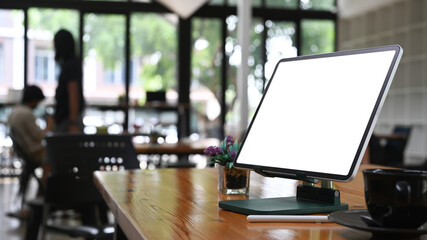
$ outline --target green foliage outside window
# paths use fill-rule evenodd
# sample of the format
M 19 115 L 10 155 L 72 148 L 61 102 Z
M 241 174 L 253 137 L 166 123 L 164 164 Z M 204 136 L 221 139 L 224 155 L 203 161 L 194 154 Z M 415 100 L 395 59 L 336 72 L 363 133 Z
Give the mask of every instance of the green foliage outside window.
M 221 79 L 220 76 L 220 67 L 222 63 L 221 45 L 222 45 L 220 36 L 221 30 L 221 21 L 214 19 L 197 19 L 197 18 L 192 21 L 192 46 L 195 46 L 197 41 L 207 41 L 204 43 L 209 45 L 202 49 L 193 48 L 192 57 L 192 76 L 193 80 L 207 87 L 219 98 L 221 85 L 220 84 Z
M 85 24 L 83 40 L 84 40 L 84 56 L 88 56 L 88 50 L 95 49 L 98 57 L 102 62 L 105 69 L 115 69 L 119 60 L 124 59 L 125 37 L 124 39 L 125 29 L 125 17 L 121 15 L 115 15 L 93 14 L 91 13 L 85 16 Z
M 315 54 L 326 53 L 335 51 L 335 23 L 330 20 L 302 20 L 302 44 L 301 55 Z
M 297 8 L 298 4 L 298 0 L 266 0 L 266 6 L 271 7 L 289 8 Z
M 51 9 L 35 8 L 31 8 L 28 10 L 29 20 L 29 29 L 34 30 L 40 30 L 47 31 L 53 39 L 55 33 L 62 28 L 66 29 L 71 32 L 76 42 L 79 36 L 78 31 L 78 12 L 74 10 Z M 79 46 L 76 44 L 77 50 Z
M 177 43 L 177 32 L 175 24 L 165 16 L 149 13 L 151 14 L 136 14 L 132 15 L 131 28 L 131 44 L 132 48 L 131 53 L 133 60 L 138 59 L 142 67 L 142 71 L 137 79 L 137 86 L 143 86 L 145 90 L 155 91 L 171 89 L 176 86 L 176 65 Z
M 204 91 L 204 88 L 208 88 L 213 94 L 218 101 L 221 95 L 221 76 L 222 54 L 221 29 L 221 21 L 217 19 L 205 19 L 195 18 L 192 22 L 192 45 L 191 68 L 191 91 Z M 203 102 L 198 102 L 192 101 L 192 106 L 200 116 L 207 116 L 207 109 Z
M 308 9 L 313 10 L 335 10 L 335 0 L 301 0 L 300 5 L 301 9 L 306 10 Z

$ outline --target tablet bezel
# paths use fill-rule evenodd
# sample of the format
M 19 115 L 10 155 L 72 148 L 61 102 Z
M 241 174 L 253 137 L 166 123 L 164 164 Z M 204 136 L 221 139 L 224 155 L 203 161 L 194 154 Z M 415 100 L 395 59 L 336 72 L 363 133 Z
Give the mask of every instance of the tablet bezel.
M 248 128 L 245 135 L 242 140 L 242 144 L 234 161 L 234 166 L 238 168 L 252 169 L 266 176 L 280 177 L 303 180 L 318 179 L 323 179 L 337 181 L 349 181 L 356 175 L 358 168 L 362 160 L 370 138 L 382 107 L 396 71 L 400 60 L 404 50 L 398 45 L 389 45 L 391 46 L 386 46 L 371 48 L 345 51 L 323 54 L 302 56 L 280 60 L 276 65 L 270 81 L 268 82 L 267 86 Z M 385 78 L 366 127 L 350 168 L 346 175 L 342 175 L 291 169 L 253 165 L 238 162 L 241 150 L 244 149 L 246 140 L 250 134 L 252 126 L 263 103 L 265 97 L 268 93 L 268 90 L 275 76 L 278 67 L 282 62 L 295 61 L 323 58 L 360 54 L 380 52 L 384 52 L 386 51 L 394 51 L 394 55 Z

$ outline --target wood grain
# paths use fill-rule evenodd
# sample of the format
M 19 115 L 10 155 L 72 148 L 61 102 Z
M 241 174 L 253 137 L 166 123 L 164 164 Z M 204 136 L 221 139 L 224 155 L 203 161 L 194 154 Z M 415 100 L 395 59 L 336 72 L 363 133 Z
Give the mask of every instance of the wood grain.
M 155 170 L 147 170 L 116 172 L 94 172 L 95 182 L 123 230 L 129 239 L 231 239 L 369 239 L 372 234 L 355 230 L 331 223 L 247 223 L 245 215 L 229 212 L 218 208 L 218 201 L 249 198 L 283 197 L 295 195 L 297 181 L 277 178 L 266 178 L 251 172 L 250 191 L 249 196 L 239 195 L 230 196 L 219 193 L 217 189 L 217 174 L 216 169 L 159 169 Z M 354 181 L 343 183 L 336 183 L 336 188 L 341 191 L 341 201 L 348 204 L 351 209 L 362 209 L 366 208 L 363 189 L 363 178 L 361 169 L 379 167 L 372 165 L 362 165 Z

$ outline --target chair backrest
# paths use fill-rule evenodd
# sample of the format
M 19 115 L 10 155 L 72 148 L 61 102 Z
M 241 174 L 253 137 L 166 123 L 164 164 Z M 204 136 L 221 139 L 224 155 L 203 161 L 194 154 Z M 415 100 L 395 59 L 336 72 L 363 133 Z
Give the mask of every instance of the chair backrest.
M 139 163 L 136 152 L 129 135 L 97 135 L 75 134 L 57 134 L 46 137 L 46 144 L 47 158 L 52 167 L 52 174 L 72 174 L 80 177 L 89 174 L 91 178 L 92 171 L 101 170 L 114 171 L 128 169 L 139 169 Z
M 396 141 L 392 140 L 388 141 L 388 144 L 398 144 L 400 147 L 405 148 L 411 132 L 411 126 L 406 126 L 396 125 L 393 130 L 393 134 L 397 135 L 401 135 L 403 137 Z
M 96 135 L 74 134 L 57 134 L 46 137 L 46 151 L 48 161 L 51 165 L 52 172 L 48 182 L 46 197 L 46 201 L 65 202 L 89 202 L 102 201 L 102 198 L 93 183 L 93 172 L 97 170 L 116 171 L 127 169 L 139 169 L 139 163 L 136 152 L 131 140 L 131 137 L 127 135 Z
M 404 135 L 409 136 L 411 131 L 411 126 L 404 126 L 398 125 L 394 127 L 393 132 L 395 134 L 400 134 Z
M 399 163 L 403 164 L 404 162 L 404 151 L 406 147 L 411 131 L 412 126 L 406 126 L 396 125 L 393 130 L 393 134 L 397 135 L 401 135 L 402 136 L 395 139 L 391 139 L 387 140 L 386 147 L 385 145 L 386 157 L 386 163 Z

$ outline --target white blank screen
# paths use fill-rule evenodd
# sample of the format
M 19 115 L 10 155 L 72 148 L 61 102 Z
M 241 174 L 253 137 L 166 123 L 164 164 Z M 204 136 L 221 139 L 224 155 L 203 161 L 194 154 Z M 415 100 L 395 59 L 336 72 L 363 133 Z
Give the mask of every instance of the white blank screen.
M 291 61 L 280 62 L 242 148 L 238 156 L 237 163 L 242 164 L 297 170 L 339 175 L 348 175 L 357 151 L 392 62 L 396 51 L 390 51 L 368 53 Z

